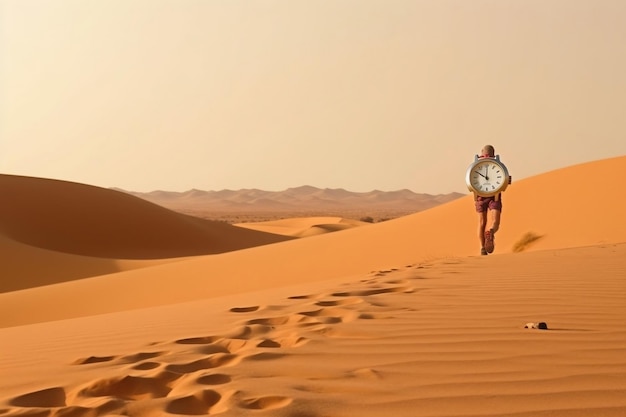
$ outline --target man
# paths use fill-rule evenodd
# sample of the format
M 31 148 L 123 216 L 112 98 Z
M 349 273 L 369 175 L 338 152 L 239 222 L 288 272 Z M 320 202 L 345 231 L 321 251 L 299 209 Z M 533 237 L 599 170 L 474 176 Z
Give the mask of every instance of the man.
M 493 252 L 495 247 L 495 234 L 499 229 L 502 206 L 502 198 L 501 193 L 494 196 L 486 197 L 476 196 L 475 205 L 479 220 L 479 224 L 478 233 L 481 246 L 481 255 L 486 255 Z M 485 145 L 481 151 L 480 158 L 489 157 L 495 157 L 495 148 L 491 145 Z M 489 227 L 486 226 L 489 222 Z

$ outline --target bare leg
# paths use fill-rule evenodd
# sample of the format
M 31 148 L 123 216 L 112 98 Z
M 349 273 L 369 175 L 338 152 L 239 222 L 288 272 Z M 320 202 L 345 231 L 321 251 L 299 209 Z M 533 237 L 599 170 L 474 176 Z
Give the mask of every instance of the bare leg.
M 499 229 L 500 217 L 500 210 L 493 209 L 495 210 L 489 210 L 490 214 L 489 215 L 489 226 L 485 234 L 485 248 L 487 253 L 493 253 L 495 246 L 495 232 Z
M 478 225 L 479 223 L 478 231 L 478 235 L 481 247 L 481 249 L 483 249 L 485 245 L 485 232 L 487 221 L 487 212 L 481 212 L 483 213 L 478 213 L 478 220 L 479 218 Z
M 499 229 L 501 215 L 501 211 L 497 210 L 493 209 L 495 210 L 489 210 L 490 212 L 490 229 L 492 234 L 495 234 Z

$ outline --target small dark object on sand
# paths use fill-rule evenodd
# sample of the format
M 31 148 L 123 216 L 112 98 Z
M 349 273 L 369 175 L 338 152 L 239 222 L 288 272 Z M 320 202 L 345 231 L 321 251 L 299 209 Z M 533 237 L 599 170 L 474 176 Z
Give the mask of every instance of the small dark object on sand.
M 528 323 L 524 326 L 525 328 L 536 329 L 547 330 L 548 328 L 547 323 L 543 322 L 539 322 L 537 323 Z

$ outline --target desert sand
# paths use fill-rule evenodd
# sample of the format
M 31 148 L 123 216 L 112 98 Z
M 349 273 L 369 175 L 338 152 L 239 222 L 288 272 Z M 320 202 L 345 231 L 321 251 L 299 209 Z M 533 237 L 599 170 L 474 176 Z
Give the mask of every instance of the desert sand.
M 237 226 L 274 234 L 296 237 L 306 237 L 349 229 L 355 227 L 367 225 L 369 223 L 366 222 L 338 217 L 316 217 L 291 218 L 269 221 L 240 223 L 236 224 Z
M 180 214 L 121 192 L 69 182 L 19 176 L 0 175 L 0 189 L 5 197 L 0 207 L 0 257 L 6 277 L 0 284 L 0 293 L 133 269 L 177 260 L 189 256 L 218 253 L 287 240 L 287 237 L 233 227 L 222 222 L 209 221 Z
M 325 417 L 358 416 L 626 416 L 626 221 L 626 201 L 617 182 L 626 175 L 626 156 L 564 168 L 514 182 L 505 193 L 501 231 L 496 236 L 496 253 L 479 257 L 472 196 L 390 221 L 364 225 L 337 218 L 285 220 L 247 228 L 202 222 L 110 190 L 61 182 L 5 176 L 0 187 L 21 196 L 21 208 L 2 211 L 1 245 L 3 262 L 12 266 L 3 272 L 0 317 L 0 416 L 89 416 L 246 415 Z M 527 323 L 546 322 L 548 330 L 524 328 Z M 41 196 L 55 196 L 54 205 Z

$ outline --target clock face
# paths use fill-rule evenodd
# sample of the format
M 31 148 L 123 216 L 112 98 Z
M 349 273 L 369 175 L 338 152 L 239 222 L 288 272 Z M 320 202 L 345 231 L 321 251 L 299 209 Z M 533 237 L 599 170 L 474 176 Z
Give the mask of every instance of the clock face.
M 494 160 L 492 159 L 484 159 L 486 160 L 476 162 L 470 169 L 468 173 L 469 185 L 480 194 L 487 195 L 493 195 L 503 190 L 508 184 L 508 174 L 505 168 Z

